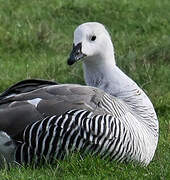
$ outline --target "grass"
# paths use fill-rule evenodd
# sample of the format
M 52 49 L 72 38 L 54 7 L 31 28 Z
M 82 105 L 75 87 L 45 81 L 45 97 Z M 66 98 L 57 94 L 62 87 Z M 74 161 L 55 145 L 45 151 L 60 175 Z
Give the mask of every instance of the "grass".
M 60 0 L 54 1 L 42 0 L 0 0 L 0 91 L 4 90 L 15 82 L 28 78 L 40 78 L 54 80 L 63 83 L 77 83 L 84 84 L 81 63 L 76 64 L 74 67 L 68 67 L 66 63 L 69 53 L 72 47 L 73 31 L 79 24 L 89 21 L 97 21 L 106 25 L 112 37 L 115 48 L 117 64 L 145 90 L 150 97 L 154 105 L 158 115 L 160 124 L 160 134 L 158 147 L 154 158 L 148 167 L 143 168 L 137 165 L 128 165 L 105 161 L 97 157 L 90 156 L 82 158 L 78 155 L 73 155 L 67 158 L 63 161 L 56 162 L 56 165 L 48 165 L 34 169 L 29 167 L 13 168 L 9 171 L 5 169 L 0 171 L 1 179 L 75 179 L 170 179 L 170 115 L 170 17 L 170 0 L 164 0 L 161 1 L 155 0 L 146 1 L 142 0 L 107 0 L 103 1 L 95 0 Z

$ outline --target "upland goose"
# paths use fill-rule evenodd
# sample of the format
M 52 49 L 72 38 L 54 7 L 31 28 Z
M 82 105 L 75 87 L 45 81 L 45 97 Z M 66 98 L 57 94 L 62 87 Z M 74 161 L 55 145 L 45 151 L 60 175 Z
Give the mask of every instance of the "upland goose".
M 74 34 L 74 40 L 73 49 L 68 60 L 69 65 L 81 59 L 83 60 L 83 67 L 85 80 L 88 86 L 74 85 L 70 84 L 46 86 L 39 89 L 5 98 L 1 100 L 0 112 L 0 116 L 3 120 L 0 127 L 3 127 L 0 133 L 0 151 L 2 155 L 9 162 L 15 161 L 22 164 L 30 163 L 33 159 L 36 164 L 45 158 L 50 162 L 58 158 L 62 158 L 71 151 L 89 152 L 93 154 L 98 154 L 103 157 L 109 157 L 114 160 L 122 162 L 129 162 L 134 161 L 147 166 L 152 159 L 157 146 L 158 138 L 158 120 L 152 104 L 147 96 L 137 84 L 126 75 L 117 67 L 115 62 L 113 45 L 109 34 L 103 25 L 95 22 L 85 23 L 77 27 Z M 34 122 L 29 125 L 29 121 Z

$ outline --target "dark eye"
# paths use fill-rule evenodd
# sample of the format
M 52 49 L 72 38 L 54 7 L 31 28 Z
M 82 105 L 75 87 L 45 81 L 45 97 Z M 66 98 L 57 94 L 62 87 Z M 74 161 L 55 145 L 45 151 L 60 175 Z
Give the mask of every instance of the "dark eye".
M 94 34 L 91 38 L 91 41 L 95 41 L 96 37 Z

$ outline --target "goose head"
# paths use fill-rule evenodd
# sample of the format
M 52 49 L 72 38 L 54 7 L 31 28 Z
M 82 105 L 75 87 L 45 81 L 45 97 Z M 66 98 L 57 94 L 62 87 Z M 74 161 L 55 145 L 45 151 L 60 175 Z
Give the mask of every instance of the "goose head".
M 74 39 L 72 53 L 71 51 L 70 56 L 68 59 L 68 65 L 71 65 L 80 60 L 83 60 L 83 63 L 88 64 L 88 63 L 93 64 L 102 64 L 110 61 L 113 64 L 115 64 L 114 54 L 114 50 L 110 35 L 109 34 L 105 27 L 101 24 L 96 22 L 89 22 L 82 24 L 77 27 L 74 32 Z

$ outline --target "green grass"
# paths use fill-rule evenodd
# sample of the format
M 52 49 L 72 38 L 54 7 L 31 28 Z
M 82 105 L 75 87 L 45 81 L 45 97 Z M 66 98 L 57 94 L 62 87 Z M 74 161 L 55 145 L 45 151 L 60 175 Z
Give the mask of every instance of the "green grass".
M 136 165 L 128 165 L 105 161 L 98 158 L 89 156 L 82 158 L 78 155 L 73 155 L 51 166 L 47 165 L 36 169 L 26 168 L 12 168 L 10 171 L 1 169 L 0 174 L 1 179 L 65 179 L 163 179 L 170 179 L 170 86 L 170 0 L 151 0 L 147 1 L 143 0 L 107 0 L 103 1 L 97 0 L 33 0 L 0 0 L 0 91 L 4 90 L 15 82 L 28 78 L 40 78 L 54 80 L 63 83 L 77 83 L 84 84 L 81 63 L 76 64 L 74 67 L 68 67 L 66 64 L 69 53 L 72 47 L 73 31 L 79 24 L 89 21 L 97 21 L 106 25 L 112 37 L 115 48 L 117 64 L 145 90 L 150 97 L 156 109 L 159 118 L 160 126 L 160 135 L 158 147 L 154 158 L 148 167 L 144 168 Z

